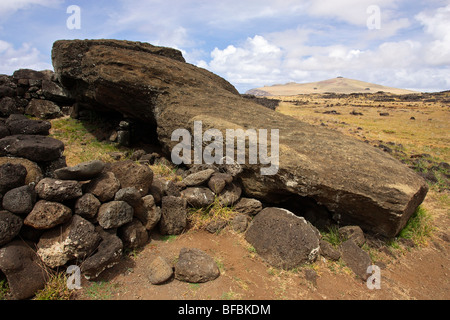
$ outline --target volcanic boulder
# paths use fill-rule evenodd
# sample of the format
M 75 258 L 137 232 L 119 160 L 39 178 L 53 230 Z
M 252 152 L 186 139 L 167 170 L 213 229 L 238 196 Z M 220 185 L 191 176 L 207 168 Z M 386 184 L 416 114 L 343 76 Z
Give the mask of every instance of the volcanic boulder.
M 287 210 L 278 208 L 265 208 L 253 220 L 245 235 L 246 240 L 255 248 L 259 255 L 271 265 L 279 268 L 290 269 L 294 268 L 306 263 L 311 263 L 315 261 L 320 250 L 319 239 L 315 231 L 311 226 L 304 218 L 296 216 Z
M 90 255 L 96 248 L 101 239 L 99 234 L 95 230 L 94 225 L 81 217 L 75 214 L 70 221 L 66 223 L 61 227 L 51 229 L 42 235 L 37 245 L 38 248 L 37 253 L 45 264 L 52 268 L 66 264 L 69 261 L 76 258 L 80 259 L 84 259 Z
M 64 144 L 60 141 L 47 136 L 31 135 L 14 135 L 0 139 L 0 156 L 7 156 L 22 157 L 37 162 L 46 162 L 55 160 L 61 157 L 64 150 Z
M 240 96 L 235 88 L 223 79 L 204 69 L 185 63 L 178 50 L 156 47 L 145 43 L 111 40 L 72 40 L 55 42 L 52 51 L 53 64 L 57 78 L 75 100 L 100 110 L 114 110 L 130 118 L 156 126 L 159 141 L 168 156 L 179 141 L 172 141 L 172 133 L 177 129 L 186 129 L 193 135 L 195 121 L 202 121 L 202 130 L 218 129 L 225 138 L 228 129 L 266 129 L 268 134 L 267 150 L 279 147 L 279 168 L 274 158 L 273 164 L 278 171 L 272 175 L 262 175 L 261 153 L 256 164 L 241 164 L 240 172 L 236 178 L 241 180 L 244 194 L 268 202 L 276 202 L 293 195 L 311 198 L 336 214 L 341 223 L 358 225 L 363 228 L 386 236 L 394 236 L 402 229 L 417 207 L 424 199 L 428 190 L 426 182 L 413 171 L 385 153 L 355 139 L 319 126 L 310 125 L 266 108 Z M 279 142 L 271 143 L 272 130 L 279 130 Z M 247 145 L 244 154 L 248 154 L 250 146 Z
M 31 298 L 38 290 L 43 289 L 48 279 L 48 274 L 41 264 L 39 258 L 30 246 L 22 240 L 17 240 L 9 243 L 0 249 L 0 270 L 6 275 L 11 294 L 14 299 L 24 299 Z
M 178 280 L 193 283 L 202 283 L 214 280 L 220 276 L 220 271 L 214 259 L 205 252 L 199 249 L 193 248 L 182 248 L 180 252 L 178 260 L 175 266 L 175 278 Z

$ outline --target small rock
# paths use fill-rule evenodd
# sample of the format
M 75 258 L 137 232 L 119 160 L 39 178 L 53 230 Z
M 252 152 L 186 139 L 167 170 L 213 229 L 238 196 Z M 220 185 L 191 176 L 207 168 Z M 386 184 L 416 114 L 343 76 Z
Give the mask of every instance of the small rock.
M 226 186 L 223 191 L 219 194 L 218 199 L 219 197 L 219 202 L 222 206 L 226 207 L 231 206 L 235 204 L 239 201 L 242 191 L 242 190 L 239 186 L 234 183 L 231 183 Z
M 127 187 L 129 188 L 124 188 L 119 190 L 116 194 L 114 200 L 117 201 L 123 201 L 127 202 L 130 206 L 134 207 L 138 205 L 141 201 L 141 195 L 139 191 L 134 187 Z
M 129 147 L 131 143 L 131 136 L 130 131 L 125 130 L 121 130 L 117 132 L 117 142 L 120 146 Z
M 59 169 L 54 172 L 55 176 L 59 179 L 66 180 L 73 180 L 84 181 L 93 179 L 101 173 L 105 165 L 102 161 L 98 160 L 93 161 L 85 162 L 72 167 L 67 167 Z
M 437 183 L 438 181 L 437 177 L 436 176 L 433 171 L 430 171 L 426 172 L 418 172 L 419 175 L 423 177 L 426 181 L 428 181 L 432 183 Z
M 247 198 L 241 198 L 234 208 L 234 211 L 237 212 L 248 215 L 249 216 L 256 216 L 263 208 L 262 204 L 259 200 L 255 199 Z
M 173 268 L 167 263 L 165 259 L 159 256 L 158 255 L 150 264 L 148 270 L 148 278 L 150 282 L 154 285 L 157 285 L 162 284 L 171 278 L 173 274 Z
M 171 181 L 167 181 L 165 185 L 165 194 L 168 196 L 180 197 L 181 195 L 181 190 L 180 185 L 170 180 Z M 184 183 L 183 185 L 185 186 Z
M 344 227 L 339 228 L 338 232 L 340 237 L 343 241 L 351 239 L 360 247 L 362 247 L 366 241 L 363 230 L 358 226 L 346 226 Z
M 97 247 L 101 239 L 99 234 L 95 230 L 94 225 L 81 217 L 75 214 L 70 221 L 65 224 L 60 228 L 55 228 L 48 231 L 42 235 L 37 245 L 38 249 L 37 253 L 45 264 L 50 267 L 53 268 L 64 265 L 69 261 L 73 259 L 84 259 L 90 255 Z
M 27 174 L 27 170 L 23 165 L 19 164 L 8 163 L 0 165 L 0 193 L 3 194 L 10 190 L 24 185 Z
M 155 201 L 152 195 L 147 196 L 142 198 L 140 203 L 134 207 L 134 216 L 141 221 L 144 226 L 146 230 L 151 231 L 157 224 L 160 220 L 161 216 L 161 209 L 155 205 Z
M 120 260 L 122 255 L 123 245 L 121 239 L 114 234 L 111 234 L 107 232 L 100 227 L 97 227 L 96 230 L 99 234 L 101 238 L 101 241 L 96 252 L 91 256 L 90 256 L 83 262 L 81 266 L 81 270 L 85 277 L 89 280 L 94 280 L 105 270 L 117 264 Z
M 208 186 L 215 194 L 219 194 L 225 187 L 225 186 L 233 181 L 233 177 L 230 174 L 215 172 L 211 177 L 208 182 Z
M 27 173 L 24 184 L 27 185 L 31 183 L 37 184 L 43 177 L 42 171 L 40 167 L 34 162 L 23 158 L 16 158 L 0 157 L 0 166 L 8 163 L 18 165 L 18 164 L 24 166 L 26 169 Z M 1 181 L 4 179 L 0 179 L 0 186 L 2 185 Z M 1 173 L 1 168 L 0 171 Z
M 166 196 L 162 198 L 161 211 L 161 217 L 159 225 L 160 227 L 160 233 L 164 235 L 177 235 L 181 234 L 186 227 L 187 221 L 186 200 L 181 198 L 170 196 Z
M 24 224 L 34 228 L 40 230 L 50 229 L 56 226 L 64 223 L 68 221 L 72 217 L 72 213 L 71 209 L 59 203 L 41 200 L 36 203 L 33 209 L 30 213 L 25 219 Z
M 57 202 L 62 202 L 67 200 L 74 199 L 81 197 L 83 193 L 81 184 L 77 181 L 67 180 L 61 180 L 49 178 L 44 178 L 36 185 L 35 189 L 40 198 L 45 200 Z
M 57 83 L 53 81 L 46 80 L 42 80 L 42 87 L 41 91 L 43 96 L 48 100 L 62 103 L 66 103 L 71 102 L 71 101 L 68 95 L 61 86 Z
M 105 202 L 109 201 L 113 199 L 116 193 L 120 188 L 120 182 L 111 171 L 102 173 L 96 178 L 90 181 L 85 187 L 85 192 L 91 193 L 97 197 L 101 202 Z
M 220 273 L 219 269 L 213 258 L 211 257 L 205 252 L 201 250 L 193 248 L 193 249 L 182 248 L 179 255 L 178 261 L 175 266 L 175 278 L 178 280 L 187 282 L 192 283 L 202 283 L 206 282 L 211 281 L 219 277 Z
M 126 130 L 130 129 L 131 123 L 128 121 L 120 121 L 119 126 L 120 129 Z
M 137 161 L 141 159 L 141 157 L 145 155 L 146 153 L 145 151 L 141 149 L 142 150 L 137 150 L 133 152 L 130 158 L 130 160 L 135 161 Z M 141 160 L 145 160 L 147 159 L 143 159 Z
M 367 269 L 372 263 L 369 254 L 358 246 L 354 241 L 350 239 L 344 242 L 340 247 L 342 253 L 342 257 L 347 266 L 359 277 L 365 282 L 370 275 L 367 273 Z
M 151 187 L 149 189 L 149 194 L 152 195 L 156 204 L 160 204 L 161 202 L 162 197 L 165 195 L 165 185 L 166 185 L 161 179 L 157 178 L 155 178 L 152 183 Z
M 26 185 L 21 187 L 13 189 L 7 192 L 3 197 L 2 204 L 4 209 L 16 214 L 20 215 L 24 215 L 30 213 L 33 208 L 36 201 L 37 196 L 33 186 L 31 185 Z
M 92 219 L 96 216 L 101 205 L 101 203 L 94 195 L 90 193 L 86 193 L 75 202 L 74 211 L 74 213 L 86 219 Z
M 0 269 L 6 276 L 11 294 L 14 299 L 21 300 L 33 297 L 37 291 L 43 289 L 48 279 L 48 274 L 42 266 L 37 255 L 32 248 L 28 244 L 21 240 L 17 240 L 7 244 L 5 247 L 0 248 Z
M 354 109 L 351 113 L 350 111 L 350 115 L 361 116 L 363 115 L 363 113 L 355 111 Z
M 326 258 L 330 260 L 335 261 L 339 260 L 340 256 L 341 256 L 338 250 L 337 250 L 328 242 L 324 240 L 320 240 L 320 254 Z
M 123 155 L 122 153 L 118 152 L 111 152 L 107 154 L 114 160 L 116 160 L 116 161 L 121 159 Z M 117 136 L 114 137 L 117 139 Z
M 98 211 L 98 223 L 105 229 L 110 229 L 119 227 L 123 225 L 132 221 L 134 211 L 132 207 L 127 203 L 123 201 L 112 201 L 101 205 Z
M 247 215 L 243 214 L 239 214 L 234 217 L 231 224 L 234 231 L 241 233 L 245 232 L 247 229 L 248 225 L 248 221 L 249 217 Z
M 233 177 L 235 177 L 240 174 L 243 170 L 243 168 L 237 163 L 232 159 L 226 157 L 222 159 L 221 159 L 220 163 L 216 166 L 219 171 L 230 175 Z
M 29 84 L 28 79 L 34 83 L 38 83 L 42 81 L 43 80 L 50 80 L 53 73 L 52 71 L 47 70 L 41 71 L 37 71 L 30 69 L 20 69 L 13 72 L 13 79 L 18 80 L 27 80 L 25 83 Z
M 116 142 L 118 137 L 118 135 L 117 131 L 113 130 L 110 135 L 109 140 L 111 142 Z M 118 159 L 114 159 L 116 160 L 120 160 L 120 156 Z M 113 153 L 110 153 L 110 157 L 111 155 Z M 114 158 L 113 155 L 112 157 Z
M 115 176 L 118 180 L 122 188 L 135 187 L 139 191 L 141 196 L 147 195 L 150 187 L 153 181 L 153 171 L 147 166 L 138 164 L 130 160 L 124 161 L 108 164 L 107 171 L 113 172 Z
M 19 111 L 16 104 L 15 99 L 11 97 L 2 97 L 4 98 L 0 98 L 0 116 L 4 116 L 6 117 L 12 114 L 19 113 L 23 113 L 23 109 Z
M 148 234 L 146 229 L 141 222 L 137 219 L 133 219 L 132 222 L 126 224 L 120 227 L 118 231 L 118 235 L 122 241 L 125 248 L 133 249 L 142 247 L 147 244 L 148 240 Z
M 154 162 L 162 156 L 157 153 L 154 152 L 150 154 L 145 154 L 140 157 L 139 160 L 143 161 L 147 161 L 152 165 L 156 163 Z
M 206 231 L 207 231 L 211 233 L 217 233 L 223 229 L 227 226 L 227 221 L 223 220 L 217 220 L 210 222 L 206 227 Z
M 23 224 L 23 220 L 19 217 L 7 211 L 0 211 L 0 247 L 8 243 L 14 239 L 19 233 L 21 229 Z
M 214 203 L 215 197 L 213 192 L 207 188 L 201 187 L 192 187 L 186 189 L 181 192 L 181 197 L 185 199 L 189 205 L 195 208 L 205 208 L 209 206 Z
M 58 105 L 51 101 L 38 99 L 32 99 L 25 111 L 26 114 L 31 115 L 37 117 L 41 119 L 54 119 L 62 116 L 62 112 Z
M 190 187 L 197 186 L 201 185 L 207 182 L 215 171 L 213 170 L 215 169 L 208 169 L 192 174 L 191 174 L 185 178 L 183 180 L 186 186 Z

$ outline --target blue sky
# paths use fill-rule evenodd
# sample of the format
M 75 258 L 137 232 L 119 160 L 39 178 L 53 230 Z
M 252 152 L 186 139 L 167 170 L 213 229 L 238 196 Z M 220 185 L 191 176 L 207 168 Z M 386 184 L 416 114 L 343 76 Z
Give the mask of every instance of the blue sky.
M 179 48 L 188 62 L 207 69 L 227 79 L 241 92 L 253 88 L 279 83 L 296 82 L 300 83 L 318 81 L 340 76 L 391 86 L 426 91 L 450 90 L 450 0 L 430 0 L 426 1 L 406 0 L 221 0 L 109 0 L 86 1 L 82 0 L 0 0 L 0 73 L 10 74 L 18 68 L 51 69 L 51 49 L 53 42 L 59 39 L 86 39 L 109 38 L 148 42 L 157 45 Z M 72 15 L 66 11 L 71 4 L 81 8 L 80 20 L 81 29 L 68 29 L 65 21 Z M 369 29 L 367 21 L 377 23 L 374 29 Z M 379 9 L 379 14 L 369 9 L 374 7 Z

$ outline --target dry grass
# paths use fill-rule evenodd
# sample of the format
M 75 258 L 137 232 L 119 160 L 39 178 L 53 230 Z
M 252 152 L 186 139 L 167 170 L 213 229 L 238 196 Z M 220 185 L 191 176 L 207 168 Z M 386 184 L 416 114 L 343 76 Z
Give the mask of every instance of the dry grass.
M 277 108 L 278 112 L 289 115 L 302 121 L 317 125 L 323 124 L 332 129 L 337 130 L 362 140 L 390 142 L 403 146 L 403 150 L 407 155 L 418 154 L 429 154 L 438 161 L 450 162 L 450 113 L 449 106 L 435 103 L 394 101 L 386 102 L 371 101 L 361 97 L 348 95 L 344 98 L 326 99 L 319 95 L 304 95 L 295 97 L 276 97 L 285 101 Z M 331 109 L 341 114 L 323 114 Z M 352 115 L 353 110 L 364 115 Z M 389 113 L 389 116 L 380 116 L 380 113 Z M 416 120 L 411 120 L 412 116 Z
M 308 94 L 332 92 L 348 94 L 356 92 L 365 93 L 375 93 L 379 91 L 390 92 L 396 94 L 406 94 L 413 93 L 414 91 L 389 87 L 366 82 L 358 80 L 340 77 L 322 81 L 309 83 L 290 83 L 282 85 L 276 85 L 257 88 L 257 90 L 261 90 L 275 96 L 280 95 L 289 95 Z
M 223 221 L 228 223 L 238 214 L 230 207 L 226 207 L 221 204 L 219 197 L 216 197 L 213 203 L 209 207 L 199 209 L 191 208 L 188 211 L 188 218 L 190 230 L 198 230 L 205 229 L 209 223 Z
M 52 128 L 50 132 L 50 136 L 63 142 L 65 146 L 64 156 L 66 157 L 66 161 L 69 166 L 80 164 L 78 163 L 94 160 L 101 160 L 110 162 L 114 161 L 108 153 L 115 152 L 120 152 L 124 154 L 131 154 L 129 149 L 117 146 L 117 144 L 106 141 L 99 141 L 97 137 L 102 130 L 102 125 L 101 121 L 91 120 L 93 121 L 81 121 L 67 117 L 51 120 Z
M 44 288 L 36 293 L 34 300 L 71 300 L 73 297 L 74 291 L 70 290 L 67 285 L 68 275 L 61 271 L 59 272 L 51 272 L 49 279 L 46 284 Z

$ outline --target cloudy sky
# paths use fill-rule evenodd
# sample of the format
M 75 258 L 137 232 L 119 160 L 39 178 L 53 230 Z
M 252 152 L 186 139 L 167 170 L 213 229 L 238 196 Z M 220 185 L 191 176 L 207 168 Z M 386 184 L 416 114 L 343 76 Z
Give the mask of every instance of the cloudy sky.
M 148 42 L 155 45 L 168 46 L 180 49 L 188 62 L 207 69 L 227 79 L 242 93 L 249 89 L 279 83 L 296 82 L 300 83 L 318 81 L 340 76 L 396 87 L 427 91 L 450 90 L 450 0 L 214 0 L 0 0 L 0 73 L 10 74 L 18 68 L 51 69 L 51 48 L 54 41 L 60 39 L 86 39 L 109 38 Z M 70 10 L 73 5 L 80 9 L 80 13 Z

